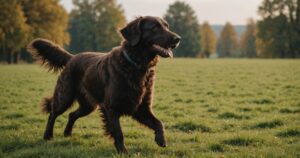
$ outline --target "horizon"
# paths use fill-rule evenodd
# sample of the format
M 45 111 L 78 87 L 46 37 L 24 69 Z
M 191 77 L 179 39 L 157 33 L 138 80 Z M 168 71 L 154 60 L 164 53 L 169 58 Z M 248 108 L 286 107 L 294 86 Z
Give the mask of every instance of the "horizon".
M 212 25 L 224 25 L 227 21 L 234 25 L 246 25 L 247 19 L 252 18 L 258 21 L 259 17 L 257 11 L 260 4 L 262 0 L 250 0 L 245 3 L 245 1 L 235 0 L 229 0 L 225 1 L 219 0 L 185 0 L 185 2 L 191 6 L 195 12 L 199 23 L 203 23 L 204 21 L 208 21 Z M 154 0 L 142 0 L 144 1 L 136 0 L 117 0 L 117 3 L 121 5 L 124 10 L 125 17 L 129 21 L 135 17 L 141 15 L 147 15 L 158 16 L 162 17 L 166 12 L 170 4 L 174 3 L 177 0 L 166 0 L 162 1 Z M 69 12 L 73 9 L 73 5 L 72 0 L 62 0 L 61 3 L 65 9 Z M 218 10 L 217 12 L 214 10 Z

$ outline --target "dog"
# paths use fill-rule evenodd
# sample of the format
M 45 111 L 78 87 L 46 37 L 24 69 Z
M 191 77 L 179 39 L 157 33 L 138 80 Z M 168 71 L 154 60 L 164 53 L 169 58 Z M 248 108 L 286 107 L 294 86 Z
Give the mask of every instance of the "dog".
M 74 101 L 77 100 L 79 104 L 78 109 L 70 113 L 68 121 L 64 132 L 64 136 L 71 136 L 73 126 L 76 120 L 91 113 L 98 107 L 102 113 L 102 118 L 104 123 L 106 134 L 113 138 L 116 149 L 118 153 L 127 153 L 121 128 L 119 118 L 124 115 L 128 115 L 142 124 L 154 130 L 156 143 L 162 147 L 166 147 L 166 140 L 164 134 L 164 127 L 162 122 L 153 115 L 152 110 L 152 103 L 155 73 L 155 67 L 158 62 L 159 57 L 173 57 L 172 49 L 176 48 L 179 44 L 181 39 L 179 35 L 169 30 L 168 22 L 158 17 L 146 16 L 139 17 L 126 25 L 120 32 L 124 39 L 120 46 L 113 48 L 109 53 L 102 53 L 84 52 L 74 56 L 56 44 L 46 39 L 35 39 L 28 45 L 27 50 L 38 60 L 44 65 L 55 72 L 61 71 L 52 97 L 44 98 L 41 104 L 43 112 L 49 113 L 48 120 L 44 134 L 44 139 L 49 141 L 53 136 L 53 129 L 56 118 L 70 108 Z

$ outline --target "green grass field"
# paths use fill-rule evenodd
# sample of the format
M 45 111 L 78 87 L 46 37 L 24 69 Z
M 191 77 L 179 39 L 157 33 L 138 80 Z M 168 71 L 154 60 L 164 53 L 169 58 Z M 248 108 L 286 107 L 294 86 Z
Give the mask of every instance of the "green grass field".
M 55 126 L 54 139 L 48 142 L 42 140 L 47 116 L 40 112 L 39 103 L 42 97 L 52 95 L 57 76 L 56 74 L 47 73 L 47 70 L 37 65 L 0 65 L 0 157 L 80 157 L 206 157 L 300 157 L 300 60 L 236 60 L 232 59 L 220 60 L 178 59 L 160 61 L 157 70 L 153 111 L 165 124 L 168 143 L 168 148 L 161 148 L 156 145 L 153 132 L 128 117 L 122 117 L 121 122 L 129 155 L 117 155 L 111 139 L 105 136 L 98 110 L 90 115 L 79 120 L 75 124 L 73 137 L 67 138 L 63 137 L 63 130 L 66 124 L 68 113 L 75 109 L 77 105 L 57 119 Z

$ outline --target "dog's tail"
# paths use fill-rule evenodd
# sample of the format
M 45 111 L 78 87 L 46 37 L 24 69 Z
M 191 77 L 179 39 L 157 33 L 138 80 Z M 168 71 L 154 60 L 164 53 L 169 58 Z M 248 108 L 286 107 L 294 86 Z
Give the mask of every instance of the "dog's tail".
M 40 105 L 41 105 L 42 111 L 44 113 L 50 113 L 51 112 L 52 104 L 51 106 L 52 102 L 52 98 L 48 97 L 47 97 L 43 99 Z
M 72 57 L 73 55 L 68 52 L 56 44 L 48 40 L 44 39 L 34 39 L 27 47 L 27 51 L 29 51 L 35 59 L 40 60 L 42 63 L 42 65 L 46 65 L 49 69 L 50 70 L 54 70 L 54 72 L 56 72 L 64 68 L 64 67 L 67 63 Z

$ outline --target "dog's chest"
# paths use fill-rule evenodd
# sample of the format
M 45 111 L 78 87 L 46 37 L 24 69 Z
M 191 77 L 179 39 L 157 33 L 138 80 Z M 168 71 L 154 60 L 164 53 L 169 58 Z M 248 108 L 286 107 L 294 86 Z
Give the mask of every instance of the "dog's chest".
M 152 89 L 148 87 L 152 87 L 153 82 L 154 78 L 154 73 L 153 71 L 149 71 L 143 76 L 133 76 L 127 80 L 126 81 L 128 82 L 120 82 L 119 91 L 118 100 L 119 100 L 121 104 L 117 107 L 119 112 L 119 110 L 127 114 L 131 114 L 135 112 L 140 105 L 142 104 L 145 97 L 145 95 L 147 95 L 149 90 L 153 90 Z

